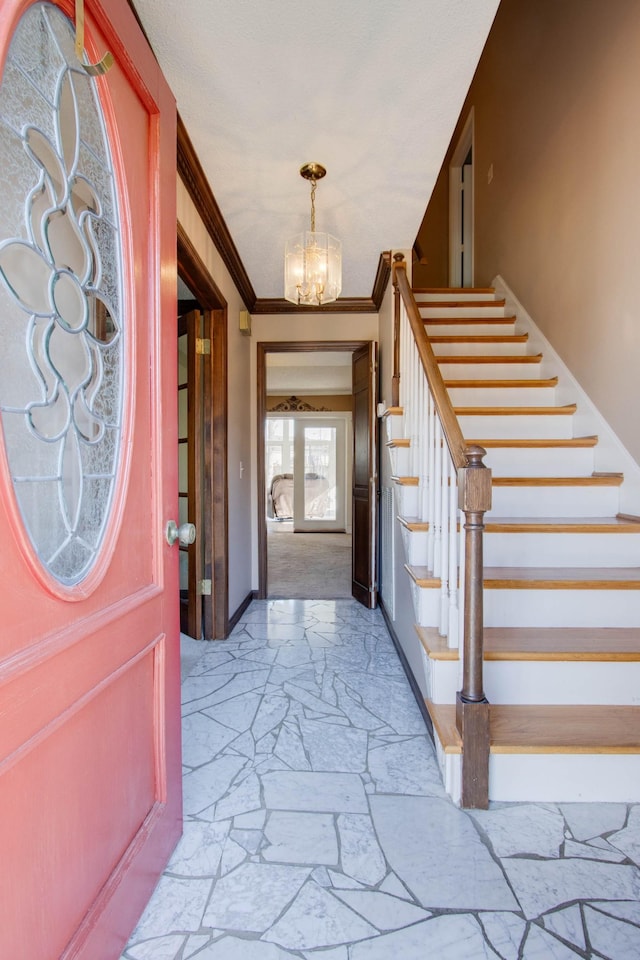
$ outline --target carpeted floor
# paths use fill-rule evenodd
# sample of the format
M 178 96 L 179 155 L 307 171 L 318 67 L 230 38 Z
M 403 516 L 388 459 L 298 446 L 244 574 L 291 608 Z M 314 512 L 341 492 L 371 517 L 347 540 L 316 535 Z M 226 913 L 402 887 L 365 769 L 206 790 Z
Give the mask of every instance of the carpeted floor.
M 267 523 L 268 565 L 268 597 L 273 598 L 318 599 L 334 599 L 351 597 L 351 535 L 338 533 L 293 533 L 291 522 Z

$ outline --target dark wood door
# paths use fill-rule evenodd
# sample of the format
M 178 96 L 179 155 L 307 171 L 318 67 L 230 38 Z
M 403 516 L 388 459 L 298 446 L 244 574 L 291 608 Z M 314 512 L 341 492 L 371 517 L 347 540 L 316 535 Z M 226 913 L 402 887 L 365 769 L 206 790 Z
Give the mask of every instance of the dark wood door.
M 377 519 L 376 393 L 377 343 L 371 342 L 354 351 L 352 366 L 353 400 L 353 427 L 354 441 L 352 535 L 353 552 L 352 575 L 352 595 L 369 609 L 375 607 L 377 600 L 377 574 L 376 563 Z

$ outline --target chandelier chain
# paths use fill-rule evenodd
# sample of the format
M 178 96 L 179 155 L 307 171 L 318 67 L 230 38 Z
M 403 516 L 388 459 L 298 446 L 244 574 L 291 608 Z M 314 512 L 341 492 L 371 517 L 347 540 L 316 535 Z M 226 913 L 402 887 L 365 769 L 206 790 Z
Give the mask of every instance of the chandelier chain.
M 317 184 L 314 179 L 311 184 L 311 232 L 315 232 L 315 195 Z

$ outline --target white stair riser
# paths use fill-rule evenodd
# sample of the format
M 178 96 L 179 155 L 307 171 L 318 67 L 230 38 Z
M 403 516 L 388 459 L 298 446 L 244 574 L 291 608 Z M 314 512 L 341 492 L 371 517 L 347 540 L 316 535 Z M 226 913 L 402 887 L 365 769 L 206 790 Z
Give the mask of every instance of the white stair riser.
M 462 363 L 453 363 L 439 362 L 440 372 L 445 380 L 492 379 L 501 380 L 524 379 L 539 379 L 541 375 L 541 363 L 521 362 L 499 362 L 493 363 L 471 361 Z
M 454 293 L 448 290 L 423 292 L 418 291 L 414 294 L 416 302 L 420 305 L 425 303 L 434 302 L 453 302 L 476 301 L 485 301 L 489 302 L 497 300 L 494 292 L 481 292 L 470 289 L 466 291 L 456 290 Z
M 509 661 L 485 660 L 483 671 L 483 687 L 489 702 L 499 704 L 591 704 L 638 705 L 640 701 L 640 662 L 538 661 Z M 461 669 L 459 660 L 431 660 L 423 650 L 425 676 L 427 680 L 427 697 L 435 703 L 455 703 L 457 691 L 461 688 Z
M 526 355 L 528 348 L 527 342 L 517 342 L 481 343 L 474 341 L 447 343 L 431 342 L 435 356 L 487 356 Z M 438 334 L 434 329 L 433 336 L 440 336 L 448 334 Z M 509 335 L 509 331 L 505 331 L 505 335 Z
M 481 336 L 497 334 L 502 335 L 509 335 L 515 332 L 515 320 L 508 323 L 488 320 L 475 320 L 471 319 L 468 323 L 461 322 L 451 323 L 441 323 L 437 324 L 426 322 L 424 327 L 429 335 L 458 336 L 462 335 Z
M 441 609 L 442 597 L 440 588 L 423 588 L 412 582 L 412 593 L 414 604 L 414 609 L 417 623 L 421 626 L 438 628 L 440 624 Z
M 529 517 L 598 517 L 615 516 L 618 511 L 619 497 L 619 486 L 595 486 L 591 487 L 553 486 L 501 487 L 494 486 L 492 490 L 492 509 L 484 516 L 488 518 L 524 516 Z
M 433 317 L 438 318 L 470 318 L 489 319 L 492 317 L 506 317 L 505 306 L 498 306 L 494 303 L 488 302 L 486 306 L 473 306 L 469 305 L 455 306 L 447 306 L 424 304 L 419 304 L 419 310 L 422 317 L 425 318 Z
M 556 567 L 562 566 L 581 567 L 591 567 L 597 557 L 598 567 L 636 567 L 640 556 L 640 533 L 542 533 L 518 532 L 499 533 L 486 530 L 484 535 L 483 550 L 485 566 Z M 411 530 L 403 526 L 402 531 L 406 560 L 412 566 L 427 566 L 428 552 L 428 532 Z
M 406 562 L 412 566 L 422 566 L 427 564 L 428 552 L 428 532 L 420 530 L 416 531 L 401 526 Z
M 393 475 L 398 476 L 404 476 L 411 475 L 411 452 L 410 448 L 404 447 L 387 447 L 391 457 L 392 471 Z
M 591 704 L 638 705 L 640 701 L 640 662 L 532 661 L 484 661 L 484 691 L 490 703 L 525 704 Z
M 426 698 L 437 704 L 450 703 L 455 703 L 457 691 L 461 689 L 462 684 L 461 671 L 461 664 L 459 660 L 435 660 L 430 658 L 423 649 L 424 674 L 426 681 Z
M 591 475 L 594 469 L 594 447 L 576 448 L 489 448 L 483 462 L 497 476 L 520 477 L 544 477 L 549 476 L 582 477 Z
M 404 417 L 401 415 L 387 415 L 384 419 L 386 438 L 388 440 L 393 440 L 403 437 L 404 421 Z
M 573 417 L 569 415 L 513 415 L 463 415 L 458 418 L 464 437 L 472 437 L 514 439 L 569 439 L 573 437 Z
M 397 507 L 400 515 L 406 517 L 414 517 L 418 515 L 419 495 L 419 489 L 415 486 L 407 486 L 400 484 L 394 484 Z
M 631 803 L 637 800 L 637 785 L 640 780 L 640 754 L 500 754 L 492 753 L 489 762 L 489 800 L 495 802 L 608 802 Z M 436 751 L 446 791 L 455 803 L 461 803 L 461 754 L 444 754 L 436 735 Z
M 547 589 L 506 589 L 484 588 L 484 623 L 486 627 L 530 626 L 551 627 L 630 627 L 640 626 L 640 591 L 627 590 Z
M 495 533 L 487 532 L 484 538 L 484 561 L 487 566 L 554 567 L 566 566 L 577 567 L 590 567 L 596 564 L 600 567 L 636 567 L 640 556 L 640 533 Z
M 500 386 L 465 387 L 453 386 L 448 391 L 454 407 L 517 406 L 554 406 L 556 401 L 556 387 L 523 387 L 507 388 Z
M 640 781 L 640 754 L 554 754 L 491 754 L 489 765 L 489 800 L 494 801 L 516 802 L 520 801 L 543 802 L 607 802 L 628 803 L 637 801 L 637 786 Z M 455 785 L 455 775 L 452 770 L 448 776 Z

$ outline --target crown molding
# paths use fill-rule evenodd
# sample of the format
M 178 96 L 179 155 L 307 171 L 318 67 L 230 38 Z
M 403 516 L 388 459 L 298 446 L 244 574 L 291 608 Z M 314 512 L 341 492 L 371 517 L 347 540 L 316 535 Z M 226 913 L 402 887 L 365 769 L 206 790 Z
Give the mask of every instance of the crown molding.
M 372 298 L 342 298 L 322 306 L 300 306 L 282 298 L 257 298 L 252 313 L 256 315 L 273 314 L 353 313 L 368 313 L 377 312 L 377 308 Z
M 252 312 L 256 301 L 256 295 L 254 290 L 209 184 L 180 115 L 178 113 L 177 124 L 177 166 L 178 172 L 212 239 L 222 258 L 247 309 Z

